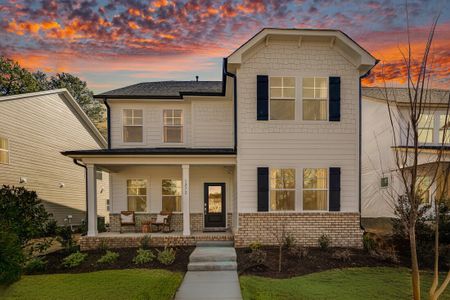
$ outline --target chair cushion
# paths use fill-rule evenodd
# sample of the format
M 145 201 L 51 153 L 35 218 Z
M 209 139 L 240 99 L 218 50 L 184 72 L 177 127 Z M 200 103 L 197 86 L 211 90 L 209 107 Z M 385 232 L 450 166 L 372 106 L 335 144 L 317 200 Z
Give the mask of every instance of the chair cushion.
M 156 219 L 156 223 L 164 223 L 166 221 L 167 217 L 167 215 L 162 215 L 158 214 Z
M 133 214 L 122 214 L 122 212 L 120 216 L 121 220 L 121 223 L 134 223 Z

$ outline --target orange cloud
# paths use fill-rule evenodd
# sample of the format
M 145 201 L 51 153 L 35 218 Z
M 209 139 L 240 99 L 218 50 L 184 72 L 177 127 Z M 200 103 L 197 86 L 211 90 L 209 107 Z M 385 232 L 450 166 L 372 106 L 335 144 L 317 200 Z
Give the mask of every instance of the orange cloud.
M 140 26 L 134 22 L 133 21 L 129 21 L 128 24 L 129 27 L 135 30 L 140 28 Z
M 153 2 L 153 6 L 157 7 L 161 7 L 168 6 L 169 4 L 168 0 L 158 0 Z
M 131 15 L 138 16 L 142 15 L 141 14 L 140 10 L 133 8 L 129 8 L 128 11 Z

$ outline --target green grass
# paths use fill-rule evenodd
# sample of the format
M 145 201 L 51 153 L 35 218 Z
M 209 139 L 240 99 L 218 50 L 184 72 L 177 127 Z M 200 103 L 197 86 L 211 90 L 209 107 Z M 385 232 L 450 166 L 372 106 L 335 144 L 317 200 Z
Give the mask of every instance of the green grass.
M 240 281 L 243 298 L 247 300 L 252 299 L 332 299 L 336 300 L 343 299 L 411 299 L 410 276 L 409 270 L 405 268 L 350 268 L 348 269 L 327 271 L 288 279 L 273 279 L 255 276 L 241 276 Z M 428 290 L 431 283 L 431 273 L 424 273 L 421 277 L 423 299 L 427 299 Z M 447 289 L 439 300 L 450 299 L 450 288 Z
M 0 299 L 93 299 L 97 300 L 104 299 L 172 299 L 183 278 L 183 274 L 161 270 L 131 269 L 129 270 L 115 270 L 101 271 L 89 273 L 71 274 L 61 274 L 43 275 L 23 276 L 21 280 L 7 287 L 0 287 Z

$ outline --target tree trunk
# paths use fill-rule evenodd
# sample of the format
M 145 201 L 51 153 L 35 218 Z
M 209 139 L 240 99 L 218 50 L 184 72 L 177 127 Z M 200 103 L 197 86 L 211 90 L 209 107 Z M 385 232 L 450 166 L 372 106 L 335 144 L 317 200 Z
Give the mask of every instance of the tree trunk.
M 410 243 L 411 259 L 412 281 L 413 300 L 419 300 L 421 299 L 420 288 L 420 276 L 418 263 L 417 252 L 416 238 L 415 229 L 416 225 L 412 224 L 410 227 L 409 232 Z
M 279 257 L 278 268 L 278 272 L 281 272 L 282 268 L 282 244 L 280 244 L 279 249 Z

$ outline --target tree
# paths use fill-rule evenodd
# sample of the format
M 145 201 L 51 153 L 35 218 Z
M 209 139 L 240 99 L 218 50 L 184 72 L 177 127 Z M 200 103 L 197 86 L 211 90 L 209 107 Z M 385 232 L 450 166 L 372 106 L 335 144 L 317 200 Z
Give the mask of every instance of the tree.
M 12 60 L 2 56 L 0 56 L 0 95 L 4 96 L 25 93 L 37 92 L 41 90 L 37 81 L 33 74 L 24 68 L 23 68 L 16 62 Z

